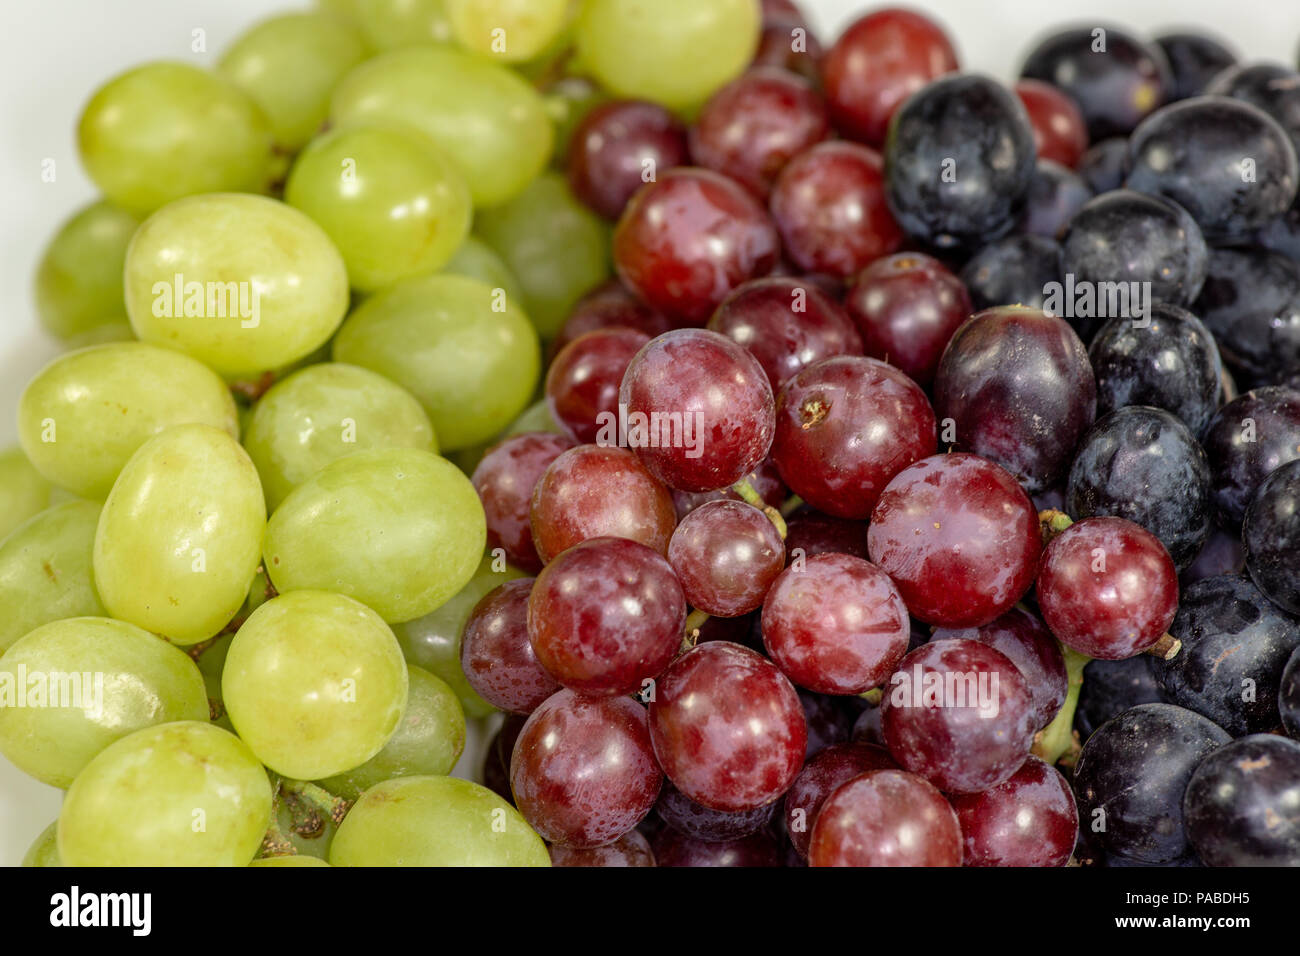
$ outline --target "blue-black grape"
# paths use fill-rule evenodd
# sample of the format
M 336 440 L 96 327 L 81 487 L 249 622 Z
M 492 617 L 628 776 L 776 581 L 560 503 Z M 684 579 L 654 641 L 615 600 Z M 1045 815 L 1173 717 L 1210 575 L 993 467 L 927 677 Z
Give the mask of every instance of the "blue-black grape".
M 1237 57 L 1231 50 L 1218 40 L 1202 33 L 1181 31 L 1168 33 L 1155 38 L 1155 43 L 1162 49 L 1170 66 L 1174 84 L 1169 97 L 1170 102 L 1189 98 L 1203 93 L 1211 80 L 1222 71 L 1236 63 Z
M 1300 73 L 1279 64 L 1258 62 L 1237 65 L 1225 70 L 1215 77 L 1205 90 L 1207 94 L 1225 96 L 1251 103 L 1275 119 L 1291 139 L 1296 149 L 1300 151 Z
M 1278 253 L 1256 248 L 1225 249 L 1213 249 L 1209 255 L 1207 276 L 1200 295 L 1192 308 L 1216 337 L 1224 362 L 1247 388 L 1277 383 L 1285 376 L 1300 369 L 1300 264 Z
M 1093 190 L 1075 171 L 1050 160 L 1039 159 L 1024 199 L 1018 223 L 1018 231 L 1027 234 L 1056 238 L 1062 235 L 1072 218 L 1094 195 Z
M 1239 528 L 1248 506 L 1265 478 L 1281 465 L 1300 457 L 1300 390 L 1283 387 L 1264 387 L 1246 393 L 1222 406 L 1207 426 L 1202 441 L 1212 472 L 1212 497 L 1218 520 L 1229 529 Z
M 1059 265 L 1060 245 L 1053 239 L 1038 235 L 1016 234 L 989 243 L 967 261 L 959 275 L 968 290 L 973 308 L 978 311 L 1002 305 L 1021 305 L 1031 308 L 1042 308 L 1046 285 L 1060 281 Z
M 1291 656 L 1282 673 L 1278 698 L 1278 705 L 1282 725 L 1287 734 L 1293 738 L 1300 739 L 1300 647 Z
M 1272 602 L 1291 614 L 1300 615 L 1300 459 L 1280 466 L 1264 480 L 1247 510 L 1243 523 L 1243 541 L 1247 570 L 1257 586 Z
M 1128 138 L 1124 136 L 1117 136 L 1096 141 L 1085 153 L 1076 166 L 1076 170 L 1096 195 L 1121 188 L 1128 172 Z
M 1187 833 L 1198 854 L 1208 866 L 1300 866 L 1300 742 L 1273 735 L 1253 735 L 1232 742 L 1205 758 L 1195 771 L 1186 790 L 1184 809 Z
M 1140 654 L 1123 660 L 1093 660 L 1086 665 L 1075 718 L 1075 727 L 1085 742 L 1099 727 L 1120 714 L 1140 704 L 1170 702 L 1155 673 L 1155 657 Z

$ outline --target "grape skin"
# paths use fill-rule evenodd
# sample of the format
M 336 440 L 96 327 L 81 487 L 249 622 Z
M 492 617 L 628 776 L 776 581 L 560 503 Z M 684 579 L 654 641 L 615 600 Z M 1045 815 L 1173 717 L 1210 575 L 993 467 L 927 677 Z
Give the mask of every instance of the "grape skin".
M 127 246 L 140 222 L 132 215 L 102 200 L 84 207 L 62 224 L 44 250 L 36 271 L 35 290 L 37 313 L 44 328 L 62 340 L 68 341 L 127 319 L 123 299 L 123 270 Z

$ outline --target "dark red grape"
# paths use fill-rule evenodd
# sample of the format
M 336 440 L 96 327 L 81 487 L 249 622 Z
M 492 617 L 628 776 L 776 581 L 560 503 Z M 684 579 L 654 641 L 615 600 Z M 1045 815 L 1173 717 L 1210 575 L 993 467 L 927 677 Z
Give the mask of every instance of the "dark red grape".
M 476 604 L 464 627 L 461 646 L 461 664 L 467 681 L 484 699 L 500 709 L 522 714 L 529 714 L 561 687 L 538 663 L 529 639 L 527 624 L 527 604 L 534 579 L 524 578 L 509 581 L 490 592 Z
M 673 534 L 666 556 L 680 580 L 689 605 L 712 615 L 734 617 L 753 611 L 762 604 L 769 587 L 781 572 L 785 562 L 784 544 L 774 524 L 762 511 L 744 502 L 723 500 L 708 502 L 690 513 Z
M 638 830 L 632 830 L 613 842 L 600 847 L 580 849 L 560 844 L 552 844 L 548 847 L 553 867 L 651 867 L 657 864 L 648 840 Z
M 1300 457 L 1300 390 L 1276 386 L 1253 390 L 1223 405 L 1206 427 L 1202 443 L 1212 472 L 1212 498 L 1219 520 L 1230 528 L 1238 527 L 1263 480 L 1281 465 Z
M 488 550 L 503 548 L 510 562 L 527 571 L 539 571 L 543 563 L 535 547 L 529 520 L 529 512 L 535 487 L 548 466 L 565 451 L 574 447 L 575 443 L 567 437 L 549 433 L 527 433 L 506 439 L 489 449 L 473 472 L 472 481 L 482 501 L 486 518 Z
M 651 840 L 658 867 L 752 868 L 781 867 L 781 854 L 776 840 L 764 830 L 738 840 L 726 842 L 711 842 L 695 839 L 679 832 L 671 827 L 665 827 Z
M 1033 79 L 1021 79 L 1014 85 L 1014 91 L 1026 109 L 1033 131 L 1037 156 L 1041 159 L 1051 160 L 1073 169 L 1089 146 L 1087 127 L 1078 106 L 1068 94 L 1052 84 Z
M 644 183 L 653 181 L 662 173 L 689 162 L 686 128 L 672 113 L 658 104 L 635 100 L 617 100 L 596 106 L 579 122 L 572 135 L 567 154 L 568 179 L 575 196 L 600 215 L 612 220 L 622 214 L 629 200 Z
M 1300 743 L 1273 735 L 1255 735 L 1232 741 L 1202 761 L 1191 777 L 1185 796 L 1186 827 L 1191 844 L 1208 866 L 1300 866 Z
M 1079 826 L 1078 813 L 1073 793 L 1059 772 L 1036 757 L 1030 756 L 1018 771 L 1003 783 L 979 793 L 955 795 L 949 799 L 962 827 L 965 866 L 1026 867 L 1058 867 L 1066 864 L 1074 849 Z
M 779 473 L 770 458 L 766 458 L 752 471 L 741 480 L 749 483 L 766 505 L 778 508 L 783 504 L 787 496 L 787 491 L 780 478 Z M 718 500 L 728 500 L 739 501 L 744 500 L 732 485 L 724 488 L 702 492 L 685 492 L 676 490 L 672 492 L 678 515 L 679 522 L 696 509 L 707 502 Z
M 1257 586 L 1272 602 L 1292 615 L 1300 615 L 1300 460 L 1293 460 L 1273 471 L 1261 484 L 1245 515 L 1242 532 L 1246 568 Z
M 830 745 L 809 759 L 784 797 L 783 808 L 785 827 L 792 845 L 800 857 L 806 859 L 811 834 L 817 815 L 825 801 L 838 787 L 861 775 L 874 770 L 897 769 L 896 764 L 884 748 L 867 744 L 846 743 Z
M 765 20 L 760 35 L 758 48 L 752 62 L 754 67 L 775 67 L 787 70 L 817 84 L 821 82 L 820 64 L 824 57 L 824 48 L 802 18 L 780 17 L 770 17 Z
M 821 806 L 811 832 L 808 855 L 810 866 L 960 866 L 962 862 L 962 836 L 956 814 L 937 788 L 918 776 L 898 770 L 875 770 L 853 779 L 834 790 Z
M 594 442 L 606 421 L 617 420 L 619 389 L 626 369 L 632 358 L 651 338 L 646 333 L 626 328 L 615 327 L 586 333 L 570 342 L 556 356 L 547 372 L 544 388 L 547 406 L 553 419 L 571 438 L 584 443 Z
M 551 346 L 550 354 L 555 355 L 567 344 L 585 333 L 602 329 L 621 327 L 634 329 L 643 332 L 652 338 L 671 329 L 672 325 L 668 318 L 643 303 L 617 279 L 612 279 L 586 294 L 575 306 Z
M 655 809 L 660 818 L 672 828 L 693 839 L 708 842 L 729 842 L 741 839 L 767 827 L 777 806 L 773 802 L 754 809 L 734 812 L 714 810 L 700 805 L 684 795 L 670 782 L 666 782 L 660 794 Z
M 868 560 L 866 537 L 866 522 L 833 517 L 811 509 L 804 509 L 787 520 L 787 535 L 785 541 L 788 562 L 825 553 L 842 553 Z

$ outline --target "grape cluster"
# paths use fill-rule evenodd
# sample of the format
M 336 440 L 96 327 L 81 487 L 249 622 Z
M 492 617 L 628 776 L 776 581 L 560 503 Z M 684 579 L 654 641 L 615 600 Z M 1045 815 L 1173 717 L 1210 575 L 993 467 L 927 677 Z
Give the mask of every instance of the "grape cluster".
M 237 39 L 212 70 L 167 61 L 135 67 L 94 92 L 77 125 L 81 161 L 104 197 L 67 221 L 45 250 L 35 283 L 39 319 L 68 349 L 30 381 L 18 405 L 19 446 L 0 453 L 0 751 L 23 772 L 67 791 L 59 818 L 28 852 L 30 865 L 1010 866 L 1300 864 L 1300 73 L 1247 62 L 1198 32 L 1148 40 L 1115 27 L 1063 29 L 1037 42 L 1013 87 L 965 71 L 945 30 L 917 11 L 868 12 L 825 47 L 791 0 L 323 0 L 315 10 L 269 18 Z

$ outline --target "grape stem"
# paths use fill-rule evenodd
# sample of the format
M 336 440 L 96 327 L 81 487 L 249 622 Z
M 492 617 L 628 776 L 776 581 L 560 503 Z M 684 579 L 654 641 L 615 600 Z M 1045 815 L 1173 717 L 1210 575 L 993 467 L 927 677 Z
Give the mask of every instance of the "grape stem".
M 352 805 L 350 801 L 335 796 L 316 784 L 308 782 L 286 779 L 281 779 L 280 790 L 288 797 L 295 798 L 323 814 L 337 825 L 341 823 Z
M 783 503 L 780 509 L 781 516 L 788 518 L 804 504 L 804 500 L 799 495 L 792 495 Z
M 283 805 L 280 788 L 278 785 L 273 792 L 273 803 L 269 827 L 263 838 L 258 858 L 292 855 L 297 855 L 297 850 L 291 839 L 280 826 L 280 811 Z
M 1052 766 L 1060 762 L 1072 767 L 1081 746 L 1073 729 L 1074 718 L 1083 682 L 1083 670 L 1091 658 L 1062 645 L 1061 649 L 1065 662 L 1067 674 L 1067 695 L 1061 709 L 1053 720 L 1042 730 L 1035 735 L 1032 753 Z
M 788 530 L 784 518 L 779 510 L 767 504 L 747 479 L 743 479 L 734 484 L 732 488 L 744 501 L 756 508 L 763 511 L 775 526 L 782 540 L 786 538 Z
M 693 609 L 686 619 L 681 647 L 682 652 L 688 650 L 696 645 L 700 636 L 702 626 L 711 616 L 707 613 L 698 609 Z
M 883 688 L 876 687 L 857 695 L 862 699 L 873 705 L 879 705 L 883 698 Z
M 1049 509 L 1038 512 L 1043 546 L 1046 547 L 1054 538 L 1058 536 L 1073 524 L 1073 520 L 1065 513 L 1056 509 Z
M 1146 649 L 1143 653 L 1153 656 L 1165 661 L 1171 660 L 1178 655 L 1182 646 L 1181 641 L 1165 632 L 1152 646 Z

